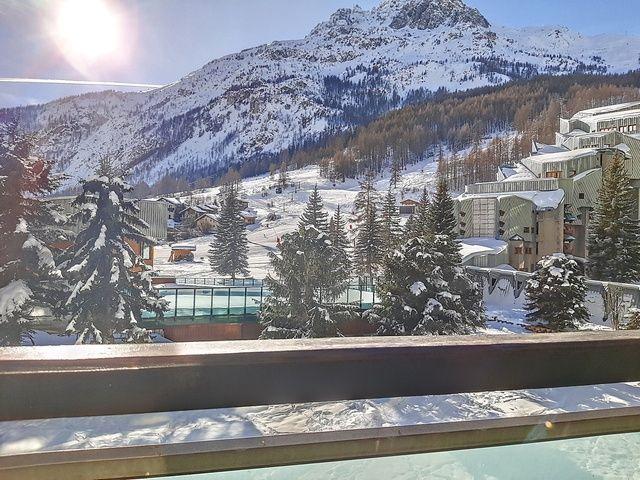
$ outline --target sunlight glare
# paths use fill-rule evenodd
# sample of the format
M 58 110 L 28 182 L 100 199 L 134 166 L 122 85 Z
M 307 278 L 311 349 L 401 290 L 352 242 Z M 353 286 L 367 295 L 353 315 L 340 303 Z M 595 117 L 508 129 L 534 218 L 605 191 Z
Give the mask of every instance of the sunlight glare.
M 116 55 L 121 45 L 121 26 L 118 14 L 105 0 L 63 0 L 57 7 L 53 29 L 53 36 L 61 52 L 73 66 L 82 71 L 98 62 L 103 62 Z

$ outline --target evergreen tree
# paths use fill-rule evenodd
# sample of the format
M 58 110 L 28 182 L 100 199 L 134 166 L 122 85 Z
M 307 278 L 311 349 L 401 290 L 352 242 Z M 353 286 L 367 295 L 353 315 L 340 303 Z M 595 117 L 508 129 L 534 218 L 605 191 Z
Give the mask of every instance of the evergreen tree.
M 432 235 L 443 235 L 453 239 L 457 237 L 456 232 L 457 222 L 455 212 L 454 202 L 449 193 L 446 180 L 441 178 L 438 182 L 436 192 L 430 204 L 427 212 L 428 230 Z
M 557 331 L 574 330 L 582 323 L 587 321 L 589 317 L 588 311 L 584 304 L 587 288 L 585 279 L 578 264 L 575 260 L 567 258 L 564 254 L 555 254 L 544 258 L 538 263 L 537 268 L 532 278 L 527 282 L 526 289 L 528 301 L 525 307 L 528 321 L 538 326 L 542 326 Z
M 287 171 L 287 164 L 284 162 L 282 162 L 280 168 L 278 182 L 279 186 L 284 190 L 288 185 L 290 180 Z
M 635 218 L 637 195 L 632 187 L 624 165 L 624 159 L 620 156 L 616 155 L 609 166 L 603 172 L 603 179 L 595 211 L 595 216 L 589 232 L 588 241 L 588 271 L 589 277 L 597 280 L 627 283 L 633 283 L 640 280 L 640 224 Z
M 396 188 L 401 178 L 401 165 L 399 160 L 394 156 L 391 164 L 391 168 L 390 187 Z
M 469 334 L 485 324 L 484 311 L 482 301 L 482 291 L 479 285 L 471 280 L 460 265 L 461 259 L 459 253 L 451 252 L 448 245 L 449 240 L 446 236 L 424 237 L 413 237 L 387 258 L 383 275 L 378 284 L 378 296 L 381 302 L 364 315 L 376 327 L 378 335 L 438 335 Z
M 148 332 L 139 326 L 143 311 L 149 311 L 161 316 L 168 306 L 152 285 L 149 269 L 138 254 L 132 249 L 130 242 L 153 245 L 154 241 L 141 233 L 146 224 L 138 218 L 139 209 L 133 201 L 125 197 L 133 188 L 125 182 L 109 159 L 103 159 L 96 176 L 82 182 L 82 192 L 73 203 L 79 210 L 74 219 L 85 226 L 77 235 L 71 258 L 63 266 L 67 273 L 71 292 L 66 302 L 67 312 L 70 318 L 67 331 L 78 335 L 77 343 L 115 343 L 122 335 L 127 342 L 149 342 Z
M 299 225 L 300 228 L 310 225 L 316 227 L 320 232 L 328 232 L 328 214 L 324 209 L 323 201 L 316 184 L 310 196 L 304 211 L 300 218 Z
M 430 213 L 431 204 L 428 193 L 426 188 L 424 187 L 421 198 L 415 212 L 405 226 L 405 231 L 408 237 L 425 237 L 432 234 L 430 226 Z
M 346 263 L 342 266 L 351 274 L 352 264 L 348 251 L 349 252 L 351 245 L 347 237 L 345 225 L 346 223 L 342 216 L 340 206 L 338 205 L 334 214 L 331 218 L 329 226 L 329 238 L 333 246 L 344 252 L 344 256 L 339 256 L 344 259 Z
M 373 180 L 373 173 L 368 173 L 361 185 L 361 189 L 356 198 L 354 204 L 356 215 L 357 231 L 354 249 L 354 256 L 355 264 L 360 274 L 369 278 L 373 278 L 384 260 L 384 249 L 379 218 L 377 200 L 377 193 L 374 187 Z
M 358 317 L 357 307 L 336 303 L 337 297 L 346 290 L 350 273 L 345 266 L 348 262 L 344 250 L 334 246 L 325 232 L 321 232 L 312 224 L 294 232 L 283 236 L 278 254 L 270 253 L 271 266 L 274 274 L 267 277 L 266 284 L 272 294 L 263 302 L 259 317 L 260 322 L 264 328 L 261 338 L 315 338 L 340 336 L 341 322 Z
M 52 163 L 32 157 L 33 138 L 18 132 L 14 123 L 0 128 L 0 346 L 18 345 L 31 336 L 31 328 L 34 320 L 33 311 L 35 307 L 55 308 L 58 304 L 62 277 L 55 264 L 53 254 L 46 245 L 50 230 L 55 223 L 54 212 L 41 197 L 57 188 L 58 180 L 50 174 Z
M 393 251 L 398 244 L 401 232 L 399 213 L 396 203 L 396 194 L 390 189 L 384 199 L 381 210 L 381 229 L 383 250 L 386 256 Z
M 248 275 L 248 247 L 246 230 L 244 220 L 241 216 L 242 209 L 237 196 L 238 187 L 231 185 L 226 188 L 214 231 L 214 241 L 210 244 L 209 259 L 213 271 L 222 276 L 230 276 L 234 281 L 237 275 Z

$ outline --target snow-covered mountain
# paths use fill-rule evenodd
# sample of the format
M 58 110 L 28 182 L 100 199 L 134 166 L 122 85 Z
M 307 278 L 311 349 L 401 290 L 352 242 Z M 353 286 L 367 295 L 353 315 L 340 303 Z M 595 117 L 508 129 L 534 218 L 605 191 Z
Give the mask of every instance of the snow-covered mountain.
M 66 98 L 43 105 L 2 112 L 19 114 L 22 124 L 33 130 L 55 130 L 45 153 L 59 162 L 59 169 L 77 178 L 89 173 L 103 154 L 116 154 L 133 169 L 135 177 L 150 183 L 167 173 L 210 172 L 227 164 L 276 153 L 293 145 L 318 138 L 321 134 L 344 129 L 403 104 L 406 100 L 439 88 L 462 90 L 542 73 L 623 72 L 639 68 L 640 38 L 609 35 L 588 37 L 561 27 L 515 29 L 490 25 L 478 10 L 469 7 L 460 0 L 384 0 L 369 12 L 357 7 L 337 10 L 328 20 L 319 24 L 304 39 L 274 42 L 217 59 L 169 86 L 145 93 L 98 93 Z

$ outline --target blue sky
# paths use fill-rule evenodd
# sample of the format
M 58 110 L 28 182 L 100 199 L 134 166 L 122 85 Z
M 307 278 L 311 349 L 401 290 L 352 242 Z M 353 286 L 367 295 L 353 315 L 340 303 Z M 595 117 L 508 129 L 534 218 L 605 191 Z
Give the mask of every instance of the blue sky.
M 366 9 L 373 7 L 379 0 L 224 0 L 107 0 L 123 19 L 121 37 L 122 62 L 102 62 L 82 71 L 70 64 L 53 42 L 45 27 L 62 0 L 0 0 L 0 77 L 89 80 L 162 84 L 171 82 L 198 68 L 214 58 L 246 48 L 271 41 L 303 37 L 316 24 L 325 19 L 338 8 L 351 6 L 355 3 Z M 640 23 L 632 12 L 640 6 L 640 0 L 626 0 L 624 9 L 628 15 L 611 13 L 614 3 L 597 0 L 467 0 L 468 4 L 477 8 L 494 24 L 516 26 L 539 25 L 564 25 L 587 34 L 610 33 L 640 34 Z M 46 101 L 62 96 L 97 90 L 95 86 L 20 84 L 0 83 L 0 107 Z

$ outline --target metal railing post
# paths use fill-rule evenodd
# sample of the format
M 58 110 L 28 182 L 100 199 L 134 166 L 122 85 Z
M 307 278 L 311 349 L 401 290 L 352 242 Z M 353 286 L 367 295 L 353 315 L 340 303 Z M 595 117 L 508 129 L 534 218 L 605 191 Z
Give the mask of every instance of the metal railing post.
M 244 289 L 244 313 L 245 317 L 247 313 L 247 298 L 248 290 L 246 286 Z
M 231 315 L 230 314 L 230 309 L 231 289 L 232 288 L 228 287 L 228 294 L 227 311 L 227 316 Z
M 174 310 L 174 319 L 177 318 L 178 299 L 178 290 L 176 287 L 175 291 Z

